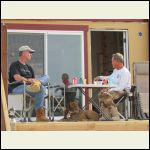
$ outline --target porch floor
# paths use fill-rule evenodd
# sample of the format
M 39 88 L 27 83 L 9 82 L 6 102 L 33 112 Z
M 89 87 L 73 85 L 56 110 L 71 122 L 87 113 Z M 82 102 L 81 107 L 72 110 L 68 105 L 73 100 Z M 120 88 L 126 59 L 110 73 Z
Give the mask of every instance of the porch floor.
M 88 121 L 70 122 L 54 121 L 46 122 L 17 122 L 16 125 L 16 131 L 149 131 L 149 120 L 130 120 L 126 121 Z

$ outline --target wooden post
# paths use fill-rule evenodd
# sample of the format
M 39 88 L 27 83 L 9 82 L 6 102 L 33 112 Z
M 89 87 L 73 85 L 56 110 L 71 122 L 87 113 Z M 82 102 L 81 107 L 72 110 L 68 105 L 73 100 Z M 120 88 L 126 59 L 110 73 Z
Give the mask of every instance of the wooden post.
M 1 71 L 3 76 L 4 86 L 6 98 L 7 101 L 8 98 L 8 58 L 7 43 L 7 29 L 5 24 L 3 22 L 1 25 Z
M 6 57 L 8 57 L 7 46 L 7 29 L 5 24 L 1 23 L 1 80 L 3 76 L 3 86 L 1 82 L 1 130 L 5 130 L 9 129 L 7 128 L 5 123 L 6 119 L 5 121 L 6 114 L 5 113 L 4 115 L 5 111 L 9 111 L 4 109 L 8 108 L 7 107 L 8 89 L 8 68 L 7 70 L 8 66 L 8 61 L 7 63 L 8 58 Z M 3 91 L 2 89 L 3 87 Z
M 1 105 L 2 103 L 1 107 L 1 111 L 3 116 L 3 121 L 5 122 L 2 122 L 2 115 L 1 118 L 1 123 L 2 125 L 0 126 L 4 128 L 0 130 L 4 130 L 9 131 L 11 130 L 10 127 L 10 123 L 8 113 L 8 109 L 7 105 L 5 92 L 4 88 L 4 84 L 2 74 L 1 72 Z

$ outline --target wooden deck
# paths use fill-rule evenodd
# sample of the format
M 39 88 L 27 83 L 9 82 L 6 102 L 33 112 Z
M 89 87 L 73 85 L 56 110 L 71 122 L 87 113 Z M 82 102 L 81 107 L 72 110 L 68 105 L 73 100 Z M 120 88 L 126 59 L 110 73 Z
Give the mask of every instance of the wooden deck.
M 16 130 L 19 131 L 149 131 L 149 120 L 131 120 L 127 121 L 92 121 L 86 122 L 88 121 L 72 122 L 62 122 L 58 121 L 48 122 L 32 122 L 16 123 Z

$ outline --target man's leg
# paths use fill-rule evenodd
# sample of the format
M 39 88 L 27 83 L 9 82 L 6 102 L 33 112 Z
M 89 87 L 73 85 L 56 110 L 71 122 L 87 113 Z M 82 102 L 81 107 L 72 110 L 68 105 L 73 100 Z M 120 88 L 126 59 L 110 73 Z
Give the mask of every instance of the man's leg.
M 39 121 L 49 121 L 45 116 L 45 109 L 43 108 L 44 102 L 45 91 L 45 87 L 42 85 L 41 84 L 40 91 L 38 93 L 34 93 L 35 95 L 35 104 L 36 116 L 36 120 Z
M 42 75 L 42 76 L 35 78 L 40 81 L 43 86 L 44 84 L 44 86 L 48 84 L 50 79 L 48 75 Z
M 117 107 L 114 105 L 116 104 L 112 105 L 109 107 L 110 112 L 112 116 L 112 120 L 117 120 L 115 121 L 120 120 L 119 113 Z M 124 92 L 122 91 L 110 91 L 109 93 L 112 95 L 113 99 L 113 100 L 118 98 L 122 96 L 123 96 Z
M 124 93 L 123 91 L 110 91 L 109 93 L 112 95 L 113 99 L 113 100 L 116 99 L 117 99 L 125 94 Z
M 19 85 L 21 86 L 18 86 L 12 90 L 12 93 L 17 94 L 23 94 L 24 92 L 24 85 Z

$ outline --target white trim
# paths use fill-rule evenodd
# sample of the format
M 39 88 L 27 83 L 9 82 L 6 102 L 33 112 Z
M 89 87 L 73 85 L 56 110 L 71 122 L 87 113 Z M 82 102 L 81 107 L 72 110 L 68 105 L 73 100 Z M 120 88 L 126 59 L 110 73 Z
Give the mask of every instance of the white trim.
M 124 66 L 126 67 L 127 62 L 126 61 L 126 42 L 124 42 L 124 39 L 126 39 L 126 32 L 123 32 L 123 48 L 124 60 Z
M 124 62 L 125 68 L 126 66 L 129 70 L 129 61 L 128 56 L 129 58 L 128 51 L 128 31 L 124 31 L 123 34 L 123 40 L 126 39 L 126 42 L 123 42 L 123 46 L 124 58 Z
M 66 30 L 68 31 L 62 30 L 48 30 L 48 34 L 59 34 L 72 35 L 82 35 L 83 33 L 83 31 L 72 31 Z
M 68 35 L 66 34 L 70 35 L 72 34 L 75 35 L 79 35 L 83 33 L 85 31 L 76 31 L 62 30 L 19 30 L 13 29 L 15 30 L 11 29 L 8 29 L 7 32 L 18 33 L 42 33 L 53 34 L 51 33 L 56 34 L 63 34 Z
M 17 33 L 21 33 L 19 32 L 24 33 L 46 33 L 48 31 L 44 30 L 22 30 L 12 29 L 8 29 L 7 32 Z
M 126 66 L 129 70 L 130 69 L 129 62 L 129 43 L 128 39 L 129 41 L 128 34 L 128 30 L 126 31 L 125 32 L 126 38 L 125 36 L 126 40 Z
M 82 36 L 81 34 L 82 37 L 81 42 L 82 46 L 81 44 L 81 49 L 82 55 L 81 53 L 82 57 L 82 79 L 84 79 L 85 77 L 85 68 L 84 70 L 85 66 L 85 62 L 84 55 L 85 55 L 84 50 L 84 34 L 82 31 Z M 84 97 L 82 93 L 82 107 L 85 106 L 85 95 Z M 87 80 L 88 79 L 86 79 L 86 80 Z
M 104 31 L 109 32 L 119 32 L 128 31 L 125 29 L 121 30 L 123 29 L 90 29 L 90 31 L 102 31 L 106 32 Z
M 48 68 L 47 70 L 48 65 L 47 52 L 48 54 L 47 41 L 47 33 L 44 33 L 44 74 L 48 75 L 46 74 L 48 74 Z
M 47 33 L 44 33 L 44 74 L 47 75 L 48 75 L 47 66 L 48 66 L 47 63 L 48 65 L 47 60 Z M 51 116 L 48 116 L 48 110 L 49 112 L 48 108 L 49 109 L 48 103 L 48 99 L 46 99 L 45 102 L 45 106 L 46 110 L 45 108 L 45 114 L 47 118 Z M 50 94 L 48 92 L 50 91 L 48 90 L 46 90 L 47 94 Z

